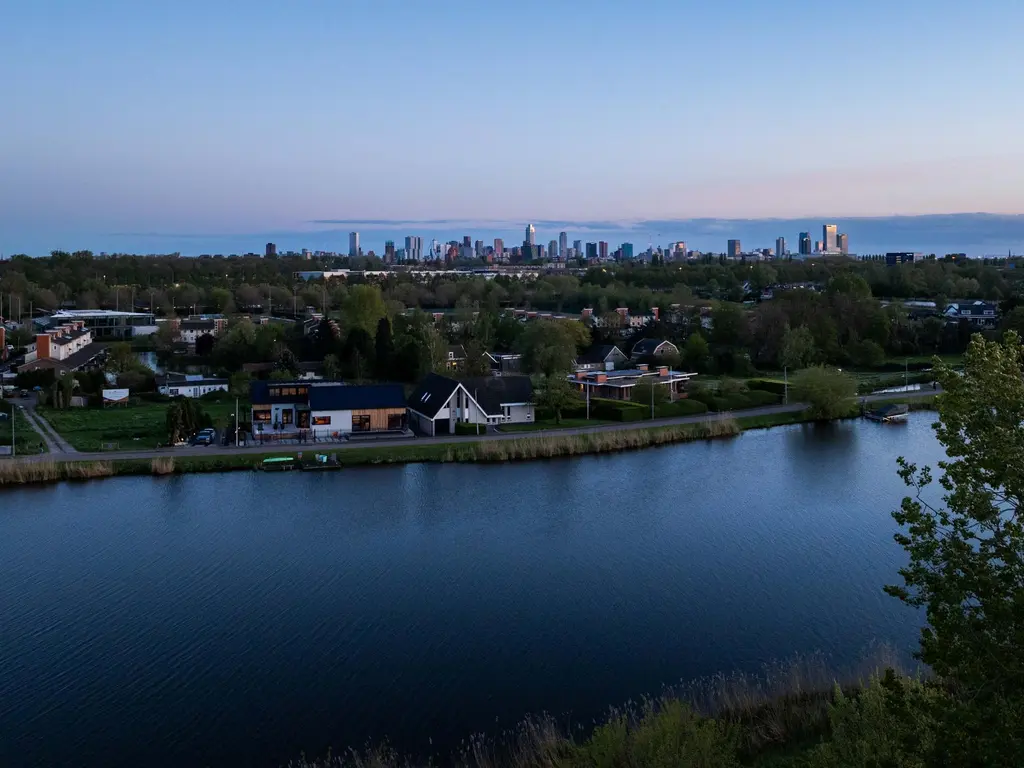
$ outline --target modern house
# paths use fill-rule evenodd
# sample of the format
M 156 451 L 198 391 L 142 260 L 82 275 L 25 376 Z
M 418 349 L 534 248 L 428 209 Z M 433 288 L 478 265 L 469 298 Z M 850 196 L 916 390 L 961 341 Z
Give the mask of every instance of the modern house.
M 66 310 L 62 309 L 43 319 L 52 327 L 69 323 L 80 322 L 91 331 L 96 341 L 120 341 L 129 340 L 134 337 L 154 334 L 159 329 L 153 313 L 104 310 Z
M 250 385 L 251 414 L 255 434 L 303 434 L 320 439 L 336 439 L 351 433 L 366 433 L 404 430 L 407 422 L 404 392 L 401 384 L 349 385 L 335 381 L 253 381 Z
M 679 357 L 679 351 L 676 345 L 668 341 L 655 339 L 643 339 L 632 348 L 631 359 L 635 361 L 647 358 L 659 359 L 668 356 Z
M 162 395 L 172 397 L 179 397 L 198 398 L 210 393 L 218 391 L 228 392 L 230 382 L 226 379 L 210 378 L 200 375 L 169 373 L 156 376 L 156 383 L 157 391 Z
M 57 326 L 36 334 L 35 342 L 25 356 L 25 361 L 19 368 L 19 372 L 24 372 L 51 369 L 58 375 L 85 369 L 105 355 L 106 351 L 102 345 L 94 343 L 92 333 L 80 320 Z
M 191 347 L 195 347 L 197 340 L 202 336 L 207 335 L 217 338 L 227 323 L 223 320 L 219 321 L 212 317 L 196 317 L 180 320 L 177 331 L 177 340 Z
M 698 374 L 677 372 L 665 366 L 652 367 L 645 364 L 638 364 L 635 369 L 600 371 L 579 371 L 567 377 L 585 397 L 588 392 L 591 398 L 602 398 L 618 400 L 632 400 L 633 388 L 642 381 L 649 381 L 666 388 L 670 401 L 685 396 L 686 384 Z
M 576 358 L 576 369 L 585 371 L 594 370 L 612 370 L 617 366 L 624 364 L 630 359 L 616 345 L 602 345 L 596 346 Z
M 996 303 L 976 300 L 972 302 L 951 303 L 947 306 L 944 313 L 948 320 L 957 322 L 965 320 L 976 326 L 985 327 L 994 327 L 998 319 L 998 313 Z
M 517 375 L 521 373 L 522 367 L 522 354 L 506 354 L 485 352 L 484 354 L 490 367 L 491 376 L 496 376 Z
M 461 381 L 431 373 L 424 379 L 408 401 L 410 426 L 425 435 L 455 434 L 458 423 L 490 427 L 511 423 L 530 423 L 534 421 L 534 413 L 532 384 L 528 376 L 508 375 L 470 378 Z

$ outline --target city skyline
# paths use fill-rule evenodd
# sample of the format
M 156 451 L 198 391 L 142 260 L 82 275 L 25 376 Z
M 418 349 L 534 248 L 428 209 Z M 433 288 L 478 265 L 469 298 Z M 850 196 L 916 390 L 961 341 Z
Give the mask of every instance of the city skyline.
M 1015 141 L 1024 106 L 1003 96 L 1014 87 L 1014 31 L 1024 19 L 1024 7 L 1006 0 L 965 8 L 951 0 L 895 6 L 874 0 L 849 8 L 742 2 L 722 6 L 650 0 L 640 9 L 599 1 L 581 17 L 578 5 L 559 1 L 507 7 L 443 0 L 426 7 L 389 2 L 295 7 L 255 0 L 242 15 L 226 2 L 181 2 L 165 9 L 115 0 L 87 4 L 55 2 L 12 4 L 0 29 L 0 66 L 19 75 L 0 82 L 5 118 L 0 127 L 0 227 L 2 251 L 16 250 L 20 242 L 117 232 L 256 232 L 297 229 L 310 221 L 334 218 L 462 218 L 551 219 L 726 217 L 836 218 L 964 211 L 1020 212 L 1024 159 Z M 791 45 L 768 57 L 722 57 L 722 44 L 757 50 L 768 40 L 813 28 L 837 28 L 864 53 Z M 454 57 L 417 45 L 392 47 L 384 58 L 377 46 L 395 36 L 396 13 L 424 39 L 485 39 L 516 52 Z M 687 56 L 604 56 L 594 51 L 620 49 L 624 41 L 643 42 L 656 29 L 686 29 Z M 543 114 L 565 110 L 595 118 L 540 122 L 524 132 L 520 120 L 502 116 L 516 103 Z M 808 116 L 798 106 L 823 91 L 836 95 L 837 112 Z M 295 44 L 303 55 L 252 57 L 251 51 Z M 342 51 L 333 44 L 338 29 L 359 30 Z M 538 19 L 537 35 L 520 35 L 522 16 Z M 473 105 L 467 119 L 446 119 L 458 104 Z M 47 40 L 53 54 L 37 56 L 37 40 Z

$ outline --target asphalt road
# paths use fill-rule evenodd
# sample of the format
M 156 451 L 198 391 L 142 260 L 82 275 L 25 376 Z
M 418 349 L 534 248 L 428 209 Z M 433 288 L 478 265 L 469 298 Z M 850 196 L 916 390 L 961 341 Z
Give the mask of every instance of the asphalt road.
M 464 436 L 421 437 L 366 439 L 334 443 L 281 444 L 251 445 L 247 447 L 221 446 L 187 446 L 145 450 L 89 453 L 76 452 L 61 439 L 60 443 L 68 447 L 69 451 L 60 450 L 60 445 L 51 447 L 51 453 L 15 458 L 16 463 L 53 460 L 71 460 L 76 461 L 126 459 L 149 459 L 168 456 L 184 457 L 230 455 L 253 453 L 312 451 L 337 451 L 389 445 L 430 445 L 443 443 L 511 440 L 551 434 L 573 435 L 699 423 L 739 417 L 747 417 L 798 412 L 806 408 L 805 404 L 793 403 L 786 405 L 769 406 L 734 412 L 727 412 L 586 427 L 566 428 L 558 431 L 498 433 Z M 930 396 L 942 390 L 926 389 L 912 392 L 859 396 L 858 402 L 872 403 L 900 398 L 910 398 Z M 42 433 L 47 443 L 52 442 Z

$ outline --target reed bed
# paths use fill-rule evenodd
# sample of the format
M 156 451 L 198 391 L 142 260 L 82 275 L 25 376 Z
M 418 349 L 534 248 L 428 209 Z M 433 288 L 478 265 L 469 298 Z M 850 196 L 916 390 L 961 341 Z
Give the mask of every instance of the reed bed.
M 0 463 L 0 486 L 7 485 L 41 483 L 69 480 L 82 480 L 109 477 L 116 474 L 113 461 L 75 462 L 35 461 L 33 462 L 20 462 Z
M 175 471 L 175 460 L 172 455 L 167 457 L 161 457 L 152 459 L 151 464 L 151 474 L 159 476 L 173 474 Z

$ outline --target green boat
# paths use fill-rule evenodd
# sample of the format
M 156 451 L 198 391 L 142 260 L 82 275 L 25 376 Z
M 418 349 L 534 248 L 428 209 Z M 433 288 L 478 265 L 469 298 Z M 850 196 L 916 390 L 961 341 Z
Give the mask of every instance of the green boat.
M 261 461 L 257 468 L 262 471 L 287 471 L 301 468 L 298 460 L 294 457 L 269 457 Z

